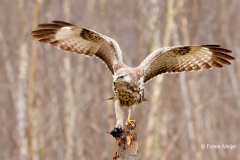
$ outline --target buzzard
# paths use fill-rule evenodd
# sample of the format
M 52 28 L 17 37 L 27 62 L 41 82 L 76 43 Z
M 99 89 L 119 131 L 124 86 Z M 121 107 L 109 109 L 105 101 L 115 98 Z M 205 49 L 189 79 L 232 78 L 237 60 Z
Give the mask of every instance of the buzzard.
M 84 28 L 68 23 L 61 21 L 53 21 L 52 23 L 46 24 L 38 24 L 38 30 L 32 31 L 32 36 L 40 41 L 40 42 L 50 44 L 60 49 L 92 57 L 92 56 L 96 56 L 106 63 L 106 64 L 113 76 L 113 86 L 114 96 L 108 99 L 114 100 L 115 111 L 117 123 L 115 127 L 119 128 L 123 128 L 123 106 L 128 107 L 128 116 L 126 122 L 132 124 L 133 120 L 130 119 L 135 105 L 147 100 L 144 96 L 144 84 L 156 76 L 165 73 L 173 73 L 205 69 L 209 69 L 214 67 L 221 68 L 225 65 L 230 65 L 230 60 L 236 59 L 228 54 L 232 51 L 223 48 L 219 45 L 199 45 L 183 46 L 165 47 L 154 51 L 137 67 L 132 68 L 123 63 L 121 50 L 117 42 L 109 37 L 92 30 Z

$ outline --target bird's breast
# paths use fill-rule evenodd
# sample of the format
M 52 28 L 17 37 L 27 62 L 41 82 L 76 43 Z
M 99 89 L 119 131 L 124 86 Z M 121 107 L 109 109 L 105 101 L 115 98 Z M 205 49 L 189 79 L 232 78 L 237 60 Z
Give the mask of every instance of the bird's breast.
M 140 92 L 137 90 L 130 89 L 129 87 L 125 86 L 117 86 L 119 87 L 114 87 L 114 94 L 115 98 L 119 99 L 120 101 L 120 105 L 123 106 L 132 106 L 132 105 L 141 103 L 142 99 L 142 97 L 141 92 Z

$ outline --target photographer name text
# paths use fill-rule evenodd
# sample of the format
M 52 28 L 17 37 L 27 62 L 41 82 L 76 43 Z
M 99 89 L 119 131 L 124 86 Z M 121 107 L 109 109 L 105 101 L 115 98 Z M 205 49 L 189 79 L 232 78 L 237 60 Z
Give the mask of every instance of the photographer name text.
M 227 144 L 214 144 L 216 145 L 208 144 L 202 144 L 201 147 L 203 149 L 224 149 L 233 150 L 237 148 L 237 145 Z

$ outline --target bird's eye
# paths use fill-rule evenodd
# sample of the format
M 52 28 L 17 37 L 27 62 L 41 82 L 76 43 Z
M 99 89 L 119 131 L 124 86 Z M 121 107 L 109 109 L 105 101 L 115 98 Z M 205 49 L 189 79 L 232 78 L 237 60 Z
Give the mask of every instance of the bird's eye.
M 124 77 L 125 76 L 122 76 L 118 77 L 118 79 L 123 79 Z

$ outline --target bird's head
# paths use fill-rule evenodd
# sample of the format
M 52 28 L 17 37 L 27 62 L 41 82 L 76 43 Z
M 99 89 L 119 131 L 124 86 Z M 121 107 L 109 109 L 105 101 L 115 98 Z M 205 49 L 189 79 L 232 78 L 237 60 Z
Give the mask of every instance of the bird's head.
M 114 75 L 113 79 L 113 83 L 114 85 L 119 84 L 123 84 L 130 83 L 132 80 L 132 76 L 131 78 L 130 74 L 123 73 L 125 74 Z

